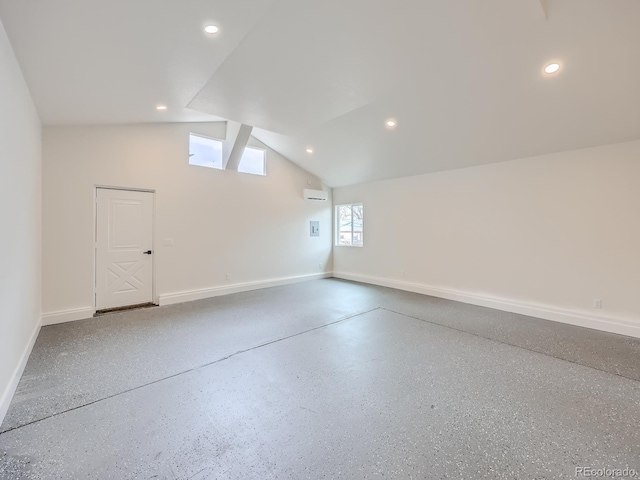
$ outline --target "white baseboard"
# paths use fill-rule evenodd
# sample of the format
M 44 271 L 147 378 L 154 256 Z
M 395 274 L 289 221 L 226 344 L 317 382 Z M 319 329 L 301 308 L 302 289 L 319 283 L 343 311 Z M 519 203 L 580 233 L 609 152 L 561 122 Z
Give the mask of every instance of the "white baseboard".
M 333 276 L 337 278 L 392 288 L 422 294 L 490 308 L 544 319 L 613 333 L 640 338 L 640 322 L 635 322 L 625 319 L 589 315 L 578 311 L 571 311 L 544 305 L 527 304 L 506 299 L 483 296 L 466 292 L 444 289 L 427 285 L 345 272 L 334 272 Z
M 85 319 L 92 318 L 95 313 L 95 309 L 92 307 L 85 307 L 69 310 L 56 312 L 46 313 L 42 315 L 42 325 L 45 326 Z
M 1 425 L 5 417 L 16 390 L 25 368 L 28 360 L 41 328 L 41 319 L 39 319 L 24 350 L 19 362 L 14 371 L 7 386 L 5 388 L 0 398 L 0 425 Z
M 208 298 L 218 296 L 277 286 L 324 278 L 329 278 L 333 276 L 331 272 L 315 274 L 281 278 L 223 286 L 191 291 L 160 295 L 158 304 L 162 306 Z M 70 310 L 46 313 L 42 315 L 42 325 L 45 326 L 92 318 L 96 310 L 92 307 L 84 307 Z
M 333 277 L 331 272 L 315 274 L 273 279 L 222 286 L 205 289 L 189 291 L 178 293 L 159 295 L 159 305 L 163 306 L 208 298 L 242 292 L 297 283 L 306 281 Z

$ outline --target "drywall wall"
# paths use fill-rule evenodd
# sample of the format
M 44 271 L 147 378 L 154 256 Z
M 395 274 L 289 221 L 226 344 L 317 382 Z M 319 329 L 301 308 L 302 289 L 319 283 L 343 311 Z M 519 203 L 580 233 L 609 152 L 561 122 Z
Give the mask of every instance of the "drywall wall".
M 269 149 L 267 153 L 267 173 L 265 177 L 188 165 L 188 137 L 190 132 L 221 139 L 226 135 L 226 122 L 209 123 L 68 127 L 45 127 L 43 133 L 43 324 L 87 318 L 92 313 L 94 284 L 94 189 L 96 185 L 148 189 L 155 190 L 155 250 L 156 292 L 161 304 L 194 299 L 317 276 L 331 271 L 331 202 L 309 202 L 302 198 L 309 179 L 314 188 L 323 187 L 318 180 Z M 320 237 L 309 237 L 310 220 L 319 220 L 322 226 Z M 164 239 L 173 239 L 174 246 L 165 246 Z M 262 146 L 253 139 L 249 145 Z
M 2 270 L 0 277 L 0 423 L 6 412 L 39 329 L 41 277 L 41 130 L 40 121 L 21 71 L 3 27 L 0 22 L 0 215 L 3 225 L 0 241 L 0 263 Z
M 364 202 L 364 248 L 334 247 L 334 268 L 337 276 L 402 288 L 627 334 L 640 334 L 640 142 L 636 141 L 445 172 L 383 181 L 334 189 L 334 203 Z M 602 299 L 602 309 L 593 309 L 593 299 Z

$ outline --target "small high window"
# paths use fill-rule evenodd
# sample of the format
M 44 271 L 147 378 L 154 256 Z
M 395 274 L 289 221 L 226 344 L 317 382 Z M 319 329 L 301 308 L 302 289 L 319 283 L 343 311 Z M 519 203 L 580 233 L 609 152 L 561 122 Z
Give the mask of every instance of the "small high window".
M 260 148 L 246 147 L 238 167 L 238 172 L 264 176 L 266 173 L 266 151 Z
M 189 141 L 189 164 L 197 166 L 219 169 L 223 169 L 222 141 L 195 134 L 190 134 Z
M 347 205 L 340 205 L 336 206 L 336 233 L 335 246 L 348 246 L 363 247 L 363 204 L 349 204 Z

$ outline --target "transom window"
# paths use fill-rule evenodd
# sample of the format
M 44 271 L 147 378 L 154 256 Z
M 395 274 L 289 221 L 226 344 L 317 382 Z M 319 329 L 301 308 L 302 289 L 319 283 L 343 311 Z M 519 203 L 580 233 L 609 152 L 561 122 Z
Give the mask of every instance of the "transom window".
M 222 141 L 195 134 L 191 133 L 189 139 L 189 164 L 197 166 L 219 169 L 223 169 Z
M 266 151 L 263 149 L 251 147 L 246 147 L 238 167 L 238 172 L 264 176 L 266 173 Z
M 226 168 L 223 157 L 223 141 L 196 134 L 191 133 L 189 137 L 189 164 L 191 165 L 217 169 L 222 170 Z M 251 147 L 246 147 L 239 163 L 237 171 L 241 173 L 245 173 L 262 176 L 266 175 L 266 149 Z
M 336 206 L 336 233 L 335 246 L 348 246 L 363 247 L 363 204 L 348 204 L 346 205 L 340 205 Z

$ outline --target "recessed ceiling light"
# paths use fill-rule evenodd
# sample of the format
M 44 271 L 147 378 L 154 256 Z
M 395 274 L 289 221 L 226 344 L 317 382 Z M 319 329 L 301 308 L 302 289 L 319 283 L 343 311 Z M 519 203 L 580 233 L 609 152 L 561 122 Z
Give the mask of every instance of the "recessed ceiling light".
M 163 111 L 167 110 L 167 106 L 165 105 L 158 105 L 156 108 L 158 109 L 156 110 Z
M 397 121 L 393 119 L 390 119 L 385 122 L 385 123 L 387 127 L 392 128 L 396 127 L 397 125 Z
M 307 153 L 312 154 L 314 153 L 314 150 L 311 148 L 307 148 L 306 151 Z
M 560 65 L 556 63 L 552 63 L 552 64 L 547 65 L 544 70 L 546 74 L 551 74 L 555 73 L 560 69 Z
M 205 27 L 204 31 L 209 34 L 215 34 L 219 32 L 219 28 L 217 26 L 213 25 L 209 25 Z

